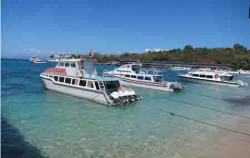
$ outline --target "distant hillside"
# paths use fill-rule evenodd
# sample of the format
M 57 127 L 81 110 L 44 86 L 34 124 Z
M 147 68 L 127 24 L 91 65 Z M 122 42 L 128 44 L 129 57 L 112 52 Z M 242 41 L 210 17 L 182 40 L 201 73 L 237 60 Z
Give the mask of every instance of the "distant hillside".
M 110 61 L 115 61 L 119 59 L 123 59 L 128 58 L 136 60 L 147 61 L 177 61 L 194 63 L 215 64 L 225 64 L 230 65 L 233 67 L 241 68 L 250 70 L 250 50 L 246 50 L 248 49 L 242 45 L 238 44 L 236 44 L 231 48 L 194 48 L 190 45 L 186 45 L 183 49 L 174 49 L 166 51 L 167 50 L 156 52 L 151 52 L 151 51 L 144 53 L 124 53 L 120 55 L 110 54 L 112 55 L 107 55 L 95 54 L 98 58 L 100 62 L 104 63 Z

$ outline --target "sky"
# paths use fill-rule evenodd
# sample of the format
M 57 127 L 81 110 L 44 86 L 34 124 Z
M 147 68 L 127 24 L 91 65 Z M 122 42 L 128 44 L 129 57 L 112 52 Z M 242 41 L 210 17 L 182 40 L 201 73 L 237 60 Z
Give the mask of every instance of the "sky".
M 178 48 L 182 48 L 189 43 L 195 47 L 231 47 L 236 43 L 242 44 L 250 49 L 250 19 L 248 18 L 249 0 L 182 0 L 82 0 L 2 0 L 1 12 L 2 16 L 2 49 L 1 53 L 2 57 L 11 58 L 26 58 L 33 55 L 45 57 L 52 53 L 82 53 L 87 52 L 91 49 L 96 52 L 105 53 L 142 52 L 146 49 L 151 48 L 169 49 Z

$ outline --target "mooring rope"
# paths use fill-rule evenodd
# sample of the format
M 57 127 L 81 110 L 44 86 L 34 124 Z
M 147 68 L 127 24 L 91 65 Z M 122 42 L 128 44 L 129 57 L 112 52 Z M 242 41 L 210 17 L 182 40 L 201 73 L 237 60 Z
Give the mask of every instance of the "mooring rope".
M 192 94 L 193 94 L 201 96 L 211 98 L 209 99 L 219 100 L 223 100 L 223 98 L 217 97 L 212 96 L 199 93 L 190 91 L 186 92 Z
M 207 90 L 212 92 L 213 94 L 215 92 L 220 95 L 234 96 L 235 96 L 236 93 L 232 93 L 227 91 L 228 92 L 223 91 L 213 90 L 207 89 Z M 237 96 L 242 97 L 247 97 L 250 95 L 245 95 L 237 94 Z
M 174 112 L 169 111 L 161 109 L 155 108 L 155 106 L 151 107 L 149 107 L 147 108 L 155 109 L 155 110 L 163 112 L 172 115 L 170 116 L 175 116 L 188 120 L 192 121 L 206 125 L 218 128 L 218 129 L 222 129 L 223 130 L 228 131 L 239 134 L 250 137 L 250 133 L 243 132 L 236 130 L 232 129 L 222 126 L 214 124 L 200 120 L 186 116 L 179 114 L 178 114 Z
M 179 100 L 170 98 L 171 97 L 167 97 L 168 99 L 174 101 L 179 102 L 184 104 L 184 105 L 197 107 L 203 109 L 205 109 L 213 111 L 222 113 L 235 116 L 247 119 L 250 119 L 250 116 L 244 116 L 236 113 L 225 111 L 219 109 L 213 108 L 208 107 L 195 104 L 184 101 Z

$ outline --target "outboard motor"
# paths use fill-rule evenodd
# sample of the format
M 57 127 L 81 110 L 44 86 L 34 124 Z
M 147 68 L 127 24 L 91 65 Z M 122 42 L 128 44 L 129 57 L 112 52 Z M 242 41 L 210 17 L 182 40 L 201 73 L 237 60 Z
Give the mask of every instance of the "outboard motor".
M 125 104 L 132 103 L 139 100 L 143 100 L 141 99 L 143 98 L 138 95 L 132 94 L 127 94 L 126 96 L 126 92 L 122 93 L 124 92 L 118 93 L 120 92 L 114 92 L 110 94 L 111 99 L 113 100 L 115 104 Z
M 186 88 L 184 87 L 182 87 L 180 83 L 174 82 L 175 83 L 171 83 L 169 87 L 170 88 L 174 90 L 175 91 L 180 91 Z
M 248 84 L 243 82 L 244 81 L 238 80 L 237 79 L 237 84 L 240 86 L 244 87 L 248 86 Z

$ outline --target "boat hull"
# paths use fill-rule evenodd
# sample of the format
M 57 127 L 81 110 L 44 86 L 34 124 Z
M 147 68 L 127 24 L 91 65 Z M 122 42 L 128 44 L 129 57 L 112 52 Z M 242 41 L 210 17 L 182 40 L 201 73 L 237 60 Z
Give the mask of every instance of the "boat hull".
M 232 83 L 217 81 L 210 80 L 200 79 L 192 78 L 181 76 L 179 76 L 182 80 L 190 82 L 200 83 L 201 84 L 208 84 L 219 85 L 223 85 L 235 87 L 239 87 L 241 86 L 236 83 Z
M 43 78 L 43 80 L 45 87 L 46 88 L 50 90 L 58 92 L 69 95 L 85 99 L 96 102 L 107 105 L 113 105 L 112 102 L 110 102 L 104 92 L 100 91 L 91 90 L 74 87 L 71 86 L 58 84 L 49 79 Z
M 171 92 L 175 91 L 172 89 L 170 89 L 166 87 L 161 86 L 163 87 L 153 85 L 145 84 L 140 84 L 132 82 L 130 82 L 120 79 L 121 84 L 128 86 L 137 87 L 151 89 L 165 91 Z
M 33 61 L 33 63 L 38 64 L 42 64 L 47 62 L 44 61 Z
M 179 90 L 183 90 L 184 88 L 185 87 L 181 87 L 177 89 L 171 88 L 169 86 L 165 86 L 161 83 L 150 83 L 137 81 L 131 80 L 124 78 L 123 78 L 119 76 L 107 74 L 104 75 L 109 76 L 119 79 L 120 83 L 126 86 L 138 87 L 143 88 L 157 90 L 166 91 L 171 92 Z

